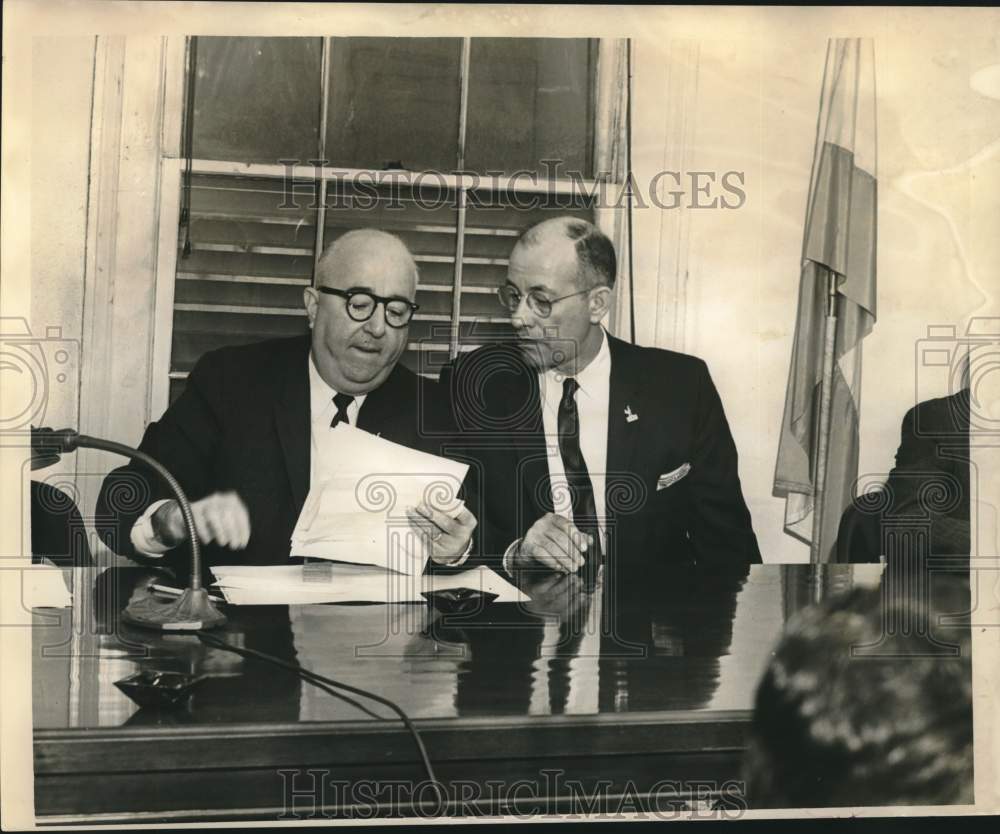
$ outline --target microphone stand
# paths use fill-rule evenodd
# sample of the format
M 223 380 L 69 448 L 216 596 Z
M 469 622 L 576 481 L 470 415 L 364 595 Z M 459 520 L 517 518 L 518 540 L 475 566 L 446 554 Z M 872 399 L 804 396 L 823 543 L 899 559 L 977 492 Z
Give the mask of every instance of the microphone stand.
M 216 609 L 202 583 L 200 547 L 190 503 L 181 486 L 166 468 L 147 454 L 122 444 L 81 434 L 69 429 L 55 431 L 49 428 L 31 428 L 32 469 L 57 462 L 61 453 L 73 452 L 78 448 L 88 448 L 111 452 L 139 461 L 155 471 L 170 487 L 179 505 L 185 524 L 191 549 L 191 574 L 189 586 L 179 598 L 166 601 L 158 599 L 152 592 L 132 600 L 122 614 L 123 621 L 140 627 L 169 631 L 196 631 L 218 627 L 226 622 L 226 616 Z

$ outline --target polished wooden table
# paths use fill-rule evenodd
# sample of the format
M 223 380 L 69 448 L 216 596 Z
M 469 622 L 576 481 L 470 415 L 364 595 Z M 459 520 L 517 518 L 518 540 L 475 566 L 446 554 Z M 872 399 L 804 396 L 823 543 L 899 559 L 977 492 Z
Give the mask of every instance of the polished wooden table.
M 35 800 L 39 823 L 280 819 L 445 813 L 460 815 L 607 811 L 649 801 L 666 810 L 710 801 L 740 807 L 741 754 L 757 681 L 788 616 L 810 602 L 856 583 L 878 583 L 878 566 L 763 566 L 738 574 L 668 571 L 625 588 L 602 582 L 590 593 L 550 576 L 524 580 L 533 602 L 495 604 L 467 614 L 443 614 L 425 605 L 226 606 L 229 624 L 215 633 L 233 645 L 264 652 L 393 700 L 414 719 L 449 804 L 437 809 L 412 737 L 388 709 L 352 696 L 358 705 L 332 697 L 286 670 L 205 645 L 196 636 L 153 633 L 129 628 L 117 617 L 133 593 L 143 593 L 153 574 L 138 567 L 72 571 L 73 608 L 35 610 L 33 669 Z M 113 683 L 143 668 L 205 676 L 181 710 L 138 708 Z

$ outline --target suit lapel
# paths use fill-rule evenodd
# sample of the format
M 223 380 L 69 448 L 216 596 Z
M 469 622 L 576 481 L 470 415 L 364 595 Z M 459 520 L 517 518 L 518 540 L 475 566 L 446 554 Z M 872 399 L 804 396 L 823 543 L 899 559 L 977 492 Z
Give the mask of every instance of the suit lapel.
M 518 460 L 522 461 L 522 488 L 526 491 L 533 506 L 542 514 L 553 512 L 553 504 L 543 417 L 539 379 L 536 373 L 531 376 L 527 392 L 520 395 L 529 397 L 529 404 L 526 412 L 530 417 L 523 430 L 516 433 L 515 443 L 519 448 Z
M 518 487 L 520 494 L 526 495 L 530 505 L 542 514 L 553 511 L 542 412 L 538 371 L 524 362 L 519 350 L 506 359 L 510 363 L 511 373 L 496 374 L 497 383 L 490 389 L 487 409 L 491 415 L 502 415 L 501 424 L 506 427 L 507 435 L 516 452 Z
M 426 408 L 426 404 L 420 402 L 417 389 L 419 381 L 413 373 L 397 364 L 382 385 L 368 393 L 358 412 L 357 423 L 358 428 L 391 441 L 417 449 L 421 448 L 418 424 L 421 417 L 417 409 Z
M 284 457 L 292 496 L 296 506 L 302 507 L 308 494 L 310 475 L 310 447 L 311 443 L 310 400 L 308 373 L 308 342 L 306 349 L 289 370 L 280 398 L 274 407 L 276 429 Z
M 396 374 L 395 368 L 383 385 L 369 392 L 366 396 L 359 410 L 357 418 L 357 428 L 364 430 L 372 434 L 379 435 L 386 429 L 389 420 L 394 412 L 413 406 L 409 403 L 400 401 L 393 395 L 393 391 Z
M 608 335 L 609 349 L 611 357 L 607 449 L 607 477 L 605 494 L 609 515 L 613 505 L 607 499 L 616 483 L 636 470 L 634 464 L 641 434 L 649 426 L 643 426 L 639 418 L 629 421 L 626 409 L 633 415 L 638 415 L 643 385 L 641 374 L 641 363 L 635 361 L 633 348 L 625 342 Z M 633 490 L 624 490 L 628 494 Z

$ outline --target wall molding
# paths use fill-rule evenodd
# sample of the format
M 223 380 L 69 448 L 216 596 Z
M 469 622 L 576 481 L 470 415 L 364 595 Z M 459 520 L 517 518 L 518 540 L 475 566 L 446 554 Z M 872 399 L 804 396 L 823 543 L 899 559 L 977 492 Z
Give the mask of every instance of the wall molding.
M 687 40 L 670 40 L 658 45 L 639 41 L 633 44 L 633 103 L 632 172 L 636 194 L 633 213 L 633 245 L 636 339 L 637 343 L 683 351 L 690 341 L 689 256 L 691 232 L 691 209 L 669 192 L 681 190 L 693 155 L 696 130 L 698 97 L 699 43 Z M 622 334 L 628 333 L 627 282 L 622 280 L 618 325 Z M 657 113 L 658 119 L 636 118 L 635 113 Z M 620 222 L 625 229 L 625 213 L 622 209 Z M 624 279 L 628 270 L 619 270 Z
M 112 337 L 112 314 L 117 266 L 118 185 L 121 156 L 121 136 L 125 51 L 125 36 L 98 36 L 96 44 L 93 103 L 91 122 L 88 203 L 87 208 L 79 415 L 79 431 L 103 437 L 109 428 L 114 347 Z M 85 517 L 92 517 L 96 502 L 97 478 L 87 476 L 98 471 L 107 456 L 88 450 L 81 450 L 76 455 L 76 471 L 81 510 Z
M 628 273 L 626 211 L 614 207 L 624 180 L 626 168 L 625 149 L 625 126 L 628 85 L 626 61 L 627 39 L 601 39 L 599 46 L 596 86 L 597 90 L 594 164 L 595 174 L 609 173 L 612 181 L 607 188 L 597 192 L 609 200 L 610 204 L 599 206 L 595 212 L 596 225 L 611 239 L 618 257 L 618 274 L 607 321 L 608 328 L 613 334 L 628 338 L 627 298 L 626 289 L 632 277 Z M 622 321 L 622 309 L 626 315 Z
M 171 140 L 181 114 L 176 86 L 183 77 L 183 39 L 154 36 L 97 36 L 94 100 L 90 141 L 90 185 L 88 197 L 80 411 L 80 429 L 85 433 L 112 438 L 128 444 L 137 444 L 151 416 L 153 362 L 156 330 L 158 253 L 161 246 L 160 221 L 163 182 L 161 167 L 163 152 L 179 153 L 179 134 Z M 79 453 L 77 475 L 83 511 L 92 512 L 101 480 L 98 476 L 123 461 L 103 452 L 83 451 Z
M 681 351 L 685 350 L 688 334 L 688 294 L 691 216 L 687 201 L 682 201 L 678 208 L 660 209 L 659 238 L 659 259 L 655 275 L 656 293 L 654 336 L 655 345 Z M 661 171 L 678 172 L 682 178 L 689 169 L 694 144 L 698 93 L 699 45 L 696 41 L 676 40 L 670 42 L 667 49 L 667 67 L 664 99 L 666 104 L 663 152 Z M 669 179 L 662 179 L 659 184 L 664 192 L 671 188 Z M 667 205 L 667 195 L 663 193 L 660 200 Z

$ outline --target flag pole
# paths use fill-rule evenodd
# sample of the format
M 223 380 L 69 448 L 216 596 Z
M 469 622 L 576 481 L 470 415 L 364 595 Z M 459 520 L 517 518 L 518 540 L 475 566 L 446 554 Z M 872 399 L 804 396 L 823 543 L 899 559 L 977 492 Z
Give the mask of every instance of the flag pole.
M 820 549 L 825 497 L 825 484 L 829 451 L 830 417 L 832 397 L 837 318 L 836 311 L 836 273 L 828 269 L 827 313 L 825 323 L 825 339 L 822 369 L 817 462 L 814 484 L 813 526 L 810 547 L 810 563 L 819 564 L 824 560 Z

